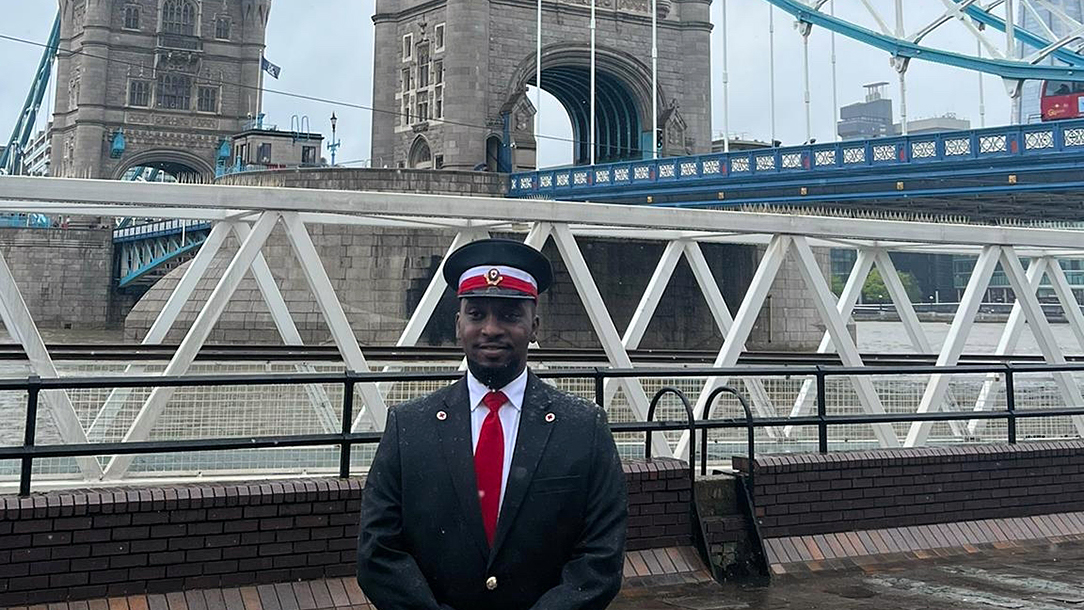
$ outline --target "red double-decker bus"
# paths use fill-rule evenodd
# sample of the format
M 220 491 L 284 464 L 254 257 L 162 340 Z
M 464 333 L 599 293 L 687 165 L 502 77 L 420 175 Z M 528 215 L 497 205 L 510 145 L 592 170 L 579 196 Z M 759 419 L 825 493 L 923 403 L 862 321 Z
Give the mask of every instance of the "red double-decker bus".
M 1051 121 L 1084 117 L 1084 82 L 1052 81 L 1044 81 L 1042 86 L 1041 107 L 1041 121 Z

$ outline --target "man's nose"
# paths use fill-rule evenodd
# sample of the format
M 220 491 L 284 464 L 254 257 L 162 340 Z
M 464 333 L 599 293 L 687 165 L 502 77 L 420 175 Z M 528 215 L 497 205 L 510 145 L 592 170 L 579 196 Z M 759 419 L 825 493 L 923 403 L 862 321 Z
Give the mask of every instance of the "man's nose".
M 482 324 L 482 332 L 489 336 L 494 336 L 503 334 L 504 330 L 502 325 L 500 324 L 497 316 L 492 314 L 486 316 Z

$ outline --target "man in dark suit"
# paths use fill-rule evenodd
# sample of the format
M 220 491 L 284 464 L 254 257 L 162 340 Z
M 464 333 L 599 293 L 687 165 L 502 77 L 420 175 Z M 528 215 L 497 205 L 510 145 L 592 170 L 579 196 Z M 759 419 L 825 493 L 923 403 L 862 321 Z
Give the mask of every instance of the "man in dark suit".
M 538 329 L 536 298 L 552 281 L 548 259 L 522 243 L 505 240 L 482 240 L 457 249 L 445 262 L 444 275 L 461 300 L 455 326 L 469 366 L 464 378 L 439 391 L 391 409 L 364 490 L 358 548 L 358 581 L 369 600 L 382 610 L 419 609 L 493 610 L 544 609 L 605 609 L 621 586 L 627 515 L 625 480 L 603 409 L 543 383 L 526 368 L 527 349 Z

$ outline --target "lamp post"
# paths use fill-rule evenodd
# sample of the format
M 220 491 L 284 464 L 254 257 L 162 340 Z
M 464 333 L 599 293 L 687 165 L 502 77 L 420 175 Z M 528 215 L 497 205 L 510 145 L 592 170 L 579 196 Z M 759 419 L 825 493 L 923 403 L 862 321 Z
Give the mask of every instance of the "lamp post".
M 331 128 L 332 132 L 331 141 L 328 142 L 327 147 L 329 149 L 331 156 L 331 165 L 335 166 L 335 160 L 336 152 L 341 143 L 336 136 L 337 118 L 334 111 L 330 118 Z

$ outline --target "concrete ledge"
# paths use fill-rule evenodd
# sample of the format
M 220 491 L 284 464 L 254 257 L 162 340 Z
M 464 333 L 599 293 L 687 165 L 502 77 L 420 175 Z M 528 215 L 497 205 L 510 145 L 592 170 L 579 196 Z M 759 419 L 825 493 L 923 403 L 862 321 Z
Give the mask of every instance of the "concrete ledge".
M 765 548 L 773 575 L 791 574 L 795 575 L 832 569 L 867 569 L 872 566 L 927 559 L 965 555 L 991 550 L 1084 540 L 1084 511 L 1006 519 L 995 519 L 835 533 L 810 536 L 793 536 L 765 540 Z

